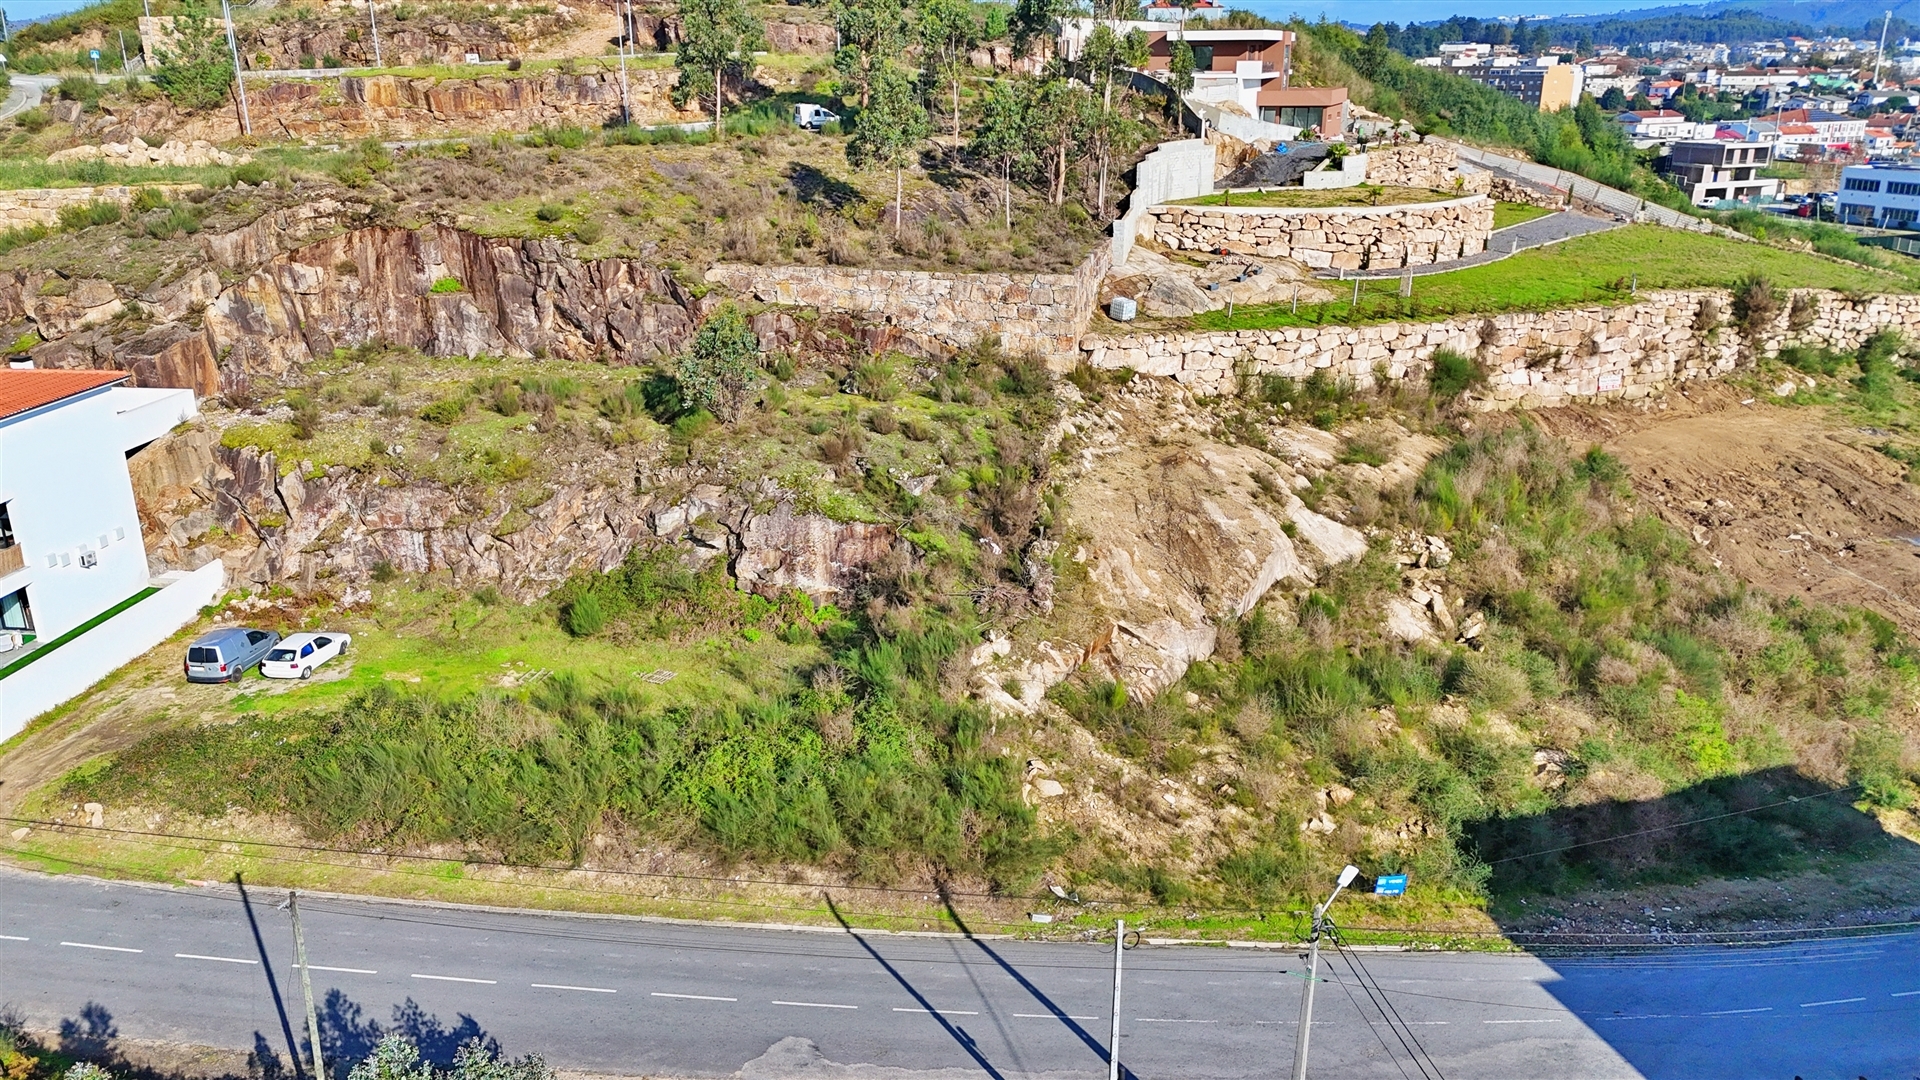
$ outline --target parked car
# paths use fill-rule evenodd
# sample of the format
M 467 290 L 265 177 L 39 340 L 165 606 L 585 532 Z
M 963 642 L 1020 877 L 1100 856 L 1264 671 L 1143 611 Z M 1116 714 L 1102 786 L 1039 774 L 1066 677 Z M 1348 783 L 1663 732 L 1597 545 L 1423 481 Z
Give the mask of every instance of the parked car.
M 351 641 L 350 635 L 334 632 L 304 633 L 291 634 L 272 649 L 260 663 L 261 675 L 271 678 L 310 678 L 314 670 L 332 658 L 346 653 Z
M 205 633 L 190 643 L 182 666 L 188 682 L 238 682 L 247 668 L 259 662 L 281 639 L 277 632 L 246 628 L 224 628 Z
M 793 121 L 799 128 L 819 132 L 826 124 L 840 121 L 840 116 L 819 105 L 808 103 L 800 103 L 795 106 Z

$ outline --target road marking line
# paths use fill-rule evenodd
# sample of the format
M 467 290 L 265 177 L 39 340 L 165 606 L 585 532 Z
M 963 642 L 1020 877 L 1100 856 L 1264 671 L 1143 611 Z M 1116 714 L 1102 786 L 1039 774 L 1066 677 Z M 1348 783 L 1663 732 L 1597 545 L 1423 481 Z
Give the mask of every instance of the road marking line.
M 978 1011 L 952 1010 L 942 1010 L 918 1008 L 893 1007 L 894 1012 L 946 1015 L 979 1015 Z
M 1746 1009 L 1728 1010 L 1704 1013 L 1707 1016 L 1719 1016 L 1748 1014 L 1773 1011 L 1773 1007 L 1760 1007 Z
M 1636 1014 L 1604 1017 L 1598 1019 L 1613 1021 L 1623 1021 L 1668 1018 L 1672 1018 L 1674 1014 Z
M 608 993 L 617 993 L 614 989 L 567 985 L 561 984 L 529 984 L 534 988 L 540 988 L 587 992 Z
M 1920 995 L 1920 990 L 1913 990 L 1915 991 L 1897 992 L 1892 994 L 1891 997 L 1906 997 Z M 18 939 L 22 941 L 27 939 Z
M 194 954 L 174 954 L 176 958 L 250 965 L 257 965 L 259 961 L 251 959 L 221 957 L 217 956 Z
M 497 984 L 497 980 L 469 978 L 414 973 L 409 976 L 415 979 L 491 985 Z
M 1562 1022 L 1560 1018 L 1545 1018 L 1541 1019 L 1491 1019 L 1483 1020 L 1482 1024 L 1519 1024 L 1552 1023 Z
M 332 967 L 317 965 L 309 965 L 307 970 L 326 972 L 364 974 L 377 974 L 377 970 L 339 967 Z M 298 970 L 299 965 L 294 965 L 294 969 Z
M 67 941 L 61 941 L 61 946 L 107 951 L 131 953 L 142 953 L 142 949 L 73 942 Z
M 1055 1019 L 1062 1018 L 1074 1020 L 1098 1020 L 1103 1018 L 1099 1016 L 1064 1015 L 1062 1014 L 1011 1014 L 1016 1018 L 1034 1018 Z
M 1150 1018 L 1136 1018 L 1136 1022 L 1157 1022 L 1180 1023 L 1208 1024 L 1217 1023 L 1217 1020 L 1207 1019 Z
M 669 998 L 726 1002 L 737 1002 L 738 998 L 730 997 L 712 996 L 661 992 L 652 992 L 651 996 Z
M 1834 999 L 1800 1004 L 1799 1007 L 1804 1008 L 1818 1007 L 1829 1005 L 1860 1002 L 1866 1000 L 1864 997 L 1852 997 L 1844 999 Z
M 854 1005 L 775 1000 L 771 1004 L 783 1006 L 804 1007 L 851 1010 L 855 1010 L 859 1007 Z
M 31 938 L 11 935 L 0 935 L 0 940 L 21 941 L 29 941 Z

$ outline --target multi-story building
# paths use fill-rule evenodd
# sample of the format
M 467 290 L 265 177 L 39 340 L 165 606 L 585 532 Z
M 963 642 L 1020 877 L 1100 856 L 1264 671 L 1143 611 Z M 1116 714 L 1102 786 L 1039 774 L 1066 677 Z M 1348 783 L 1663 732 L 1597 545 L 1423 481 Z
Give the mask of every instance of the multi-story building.
M 1453 72 L 1517 98 L 1543 111 L 1559 111 L 1577 105 L 1584 89 L 1584 75 L 1579 65 L 1558 63 L 1558 57 L 1544 56 L 1523 64 L 1503 65 L 1496 62 L 1451 68 Z
M 1773 164 L 1773 147 L 1766 143 L 1716 139 L 1709 141 L 1688 141 L 1676 143 L 1668 157 L 1662 159 L 1659 169 L 1668 179 L 1683 190 L 1694 205 L 1705 208 L 1729 201 L 1753 201 L 1778 198 L 1782 181 L 1760 177 L 1760 173 Z
M 1838 215 L 1841 221 L 1856 225 L 1906 229 L 1920 228 L 1920 166 L 1904 164 L 1871 164 L 1843 168 L 1838 197 Z
M 1345 87 L 1294 87 L 1290 81 L 1295 36 L 1292 31 L 1267 29 L 1189 29 L 1183 32 L 1156 31 L 1148 34 L 1147 72 L 1162 75 L 1170 69 L 1173 45 L 1183 40 L 1195 55 L 1195 92 L 1213 98 L 1229 97 L 1251 116 L 1260 120 L 1336 136 L 1344 130 L 1348 99 Z

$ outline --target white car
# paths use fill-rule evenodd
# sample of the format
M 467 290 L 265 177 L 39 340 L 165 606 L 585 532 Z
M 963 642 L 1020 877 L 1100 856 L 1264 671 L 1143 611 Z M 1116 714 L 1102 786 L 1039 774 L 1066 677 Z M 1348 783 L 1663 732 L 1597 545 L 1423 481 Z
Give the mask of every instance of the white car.
M 350 635 L 331 632 L 310 633 L 303 632 L 290 635 L 279 642 L 260 663 L 260 673 L 267 678 L 310 678 L 314 670 L 328 660 L 346 653 L 351 641 Z

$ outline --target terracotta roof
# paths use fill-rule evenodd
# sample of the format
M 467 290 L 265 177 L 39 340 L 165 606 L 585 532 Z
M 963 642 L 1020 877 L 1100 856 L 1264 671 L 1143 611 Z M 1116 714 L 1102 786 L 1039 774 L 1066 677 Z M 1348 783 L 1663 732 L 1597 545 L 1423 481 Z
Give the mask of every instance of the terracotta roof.
M 107 370 L 22 370 L 0 369 L 0 419 L 45 406 L 99 387 L 126 380 L 127 372 Z

